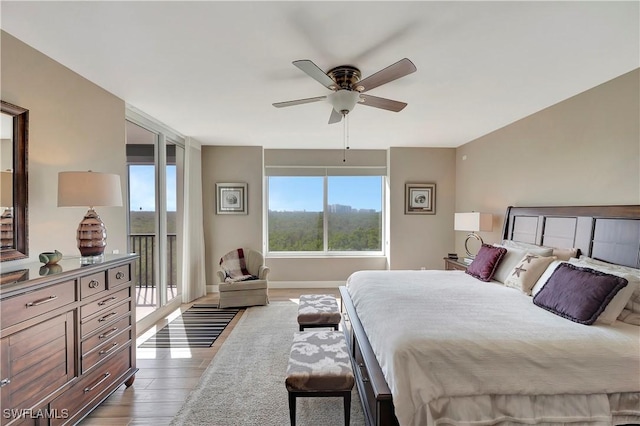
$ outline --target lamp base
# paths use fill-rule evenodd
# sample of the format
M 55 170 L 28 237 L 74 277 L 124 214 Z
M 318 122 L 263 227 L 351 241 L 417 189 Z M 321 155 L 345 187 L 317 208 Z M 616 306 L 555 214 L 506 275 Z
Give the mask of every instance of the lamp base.
M 476 255 L 471 253 L 469 249 L 468 244 L 470 239 L 474 239 L 479 241 L 481 246 L 482 246 L 483 242 L 482 238 L 478 235 L 472 232 L 468 234 L 466 239 L 465 240 L 465 247 L 466 253 L 468 258 L 473 259 L 474 259 Z
M 93 208 L 90 208 L 79 225 L 77 231 L 77 236 L 78 248 L 82 257 L 87 258 L 99 256 L 103 255 L 106 245 L 106 228 L 100 217 Z

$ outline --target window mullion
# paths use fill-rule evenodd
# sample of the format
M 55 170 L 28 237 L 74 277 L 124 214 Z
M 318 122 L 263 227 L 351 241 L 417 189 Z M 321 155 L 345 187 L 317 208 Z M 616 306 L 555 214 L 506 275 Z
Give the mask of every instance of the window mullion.
M 323 250 L 326 254 L 329 250 L 328 249 L 328 178 L 325 174 L 324 178 L 323 191 Z

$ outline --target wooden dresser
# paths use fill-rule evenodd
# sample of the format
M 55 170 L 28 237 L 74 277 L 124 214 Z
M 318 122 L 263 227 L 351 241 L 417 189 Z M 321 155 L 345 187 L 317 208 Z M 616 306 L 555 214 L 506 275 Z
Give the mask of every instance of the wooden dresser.
M 133 384 L 136 367 L 135 345 L 136 331 L 133 268 L 137 255 L 106 255 L 102 262 L 81 266 L 79 258 L 65 258 L 56 265 L 46 267 L 41 264 L 1 265 L 0 278 L 0 425 L 61 425 L 77 423 L 123 383 L 128 387 Z

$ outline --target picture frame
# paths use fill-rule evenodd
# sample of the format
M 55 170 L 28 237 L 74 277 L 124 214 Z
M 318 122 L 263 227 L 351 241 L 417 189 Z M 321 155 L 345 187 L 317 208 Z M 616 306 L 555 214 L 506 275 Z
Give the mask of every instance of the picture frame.
M 216 183 L 216 214 L 248 214 L 247 197 L 247 183 Z
M 405 214 L 436 214 L 435 204 L 436 198 L 435 199 L 436 183 L 405 183 Z

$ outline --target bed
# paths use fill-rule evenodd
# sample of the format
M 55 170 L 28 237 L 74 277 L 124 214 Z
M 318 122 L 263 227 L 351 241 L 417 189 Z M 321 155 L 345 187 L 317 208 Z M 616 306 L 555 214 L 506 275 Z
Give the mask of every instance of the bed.
M 608 322 L 603 322 L 610 310 L 600 311 L 593 325 L 583 325 L 535 304 L 547 297 L 560 273 L 553 274 L 562 265 L 563 270 L 615 281 L 607 272 L 619 267 L 629 280 L 617 285 L 609 305 L 617 304 L 624 290 L 631 296 L 640 275 L 640 206 L 596 206 L 592 207 L 508 207 L 503 234 L 504 241 L 555 248 L 554 253 L 584 258 L 575 262 L 562 258 L 550 262 L 531 290 L 536 297 L 493 280 L 485 282 L 461 271 L 361 271 L 354 273 L 340 290 L 343 304 L 343 326 L 348 338 L 356 372 L 356 381 L 368 425 L 445 425 L 572 424 L 607 425 L 640 424 L 640 325 L 620 320 L 618 313 Z M 639 308 L 624 301 L 624 312 Z

